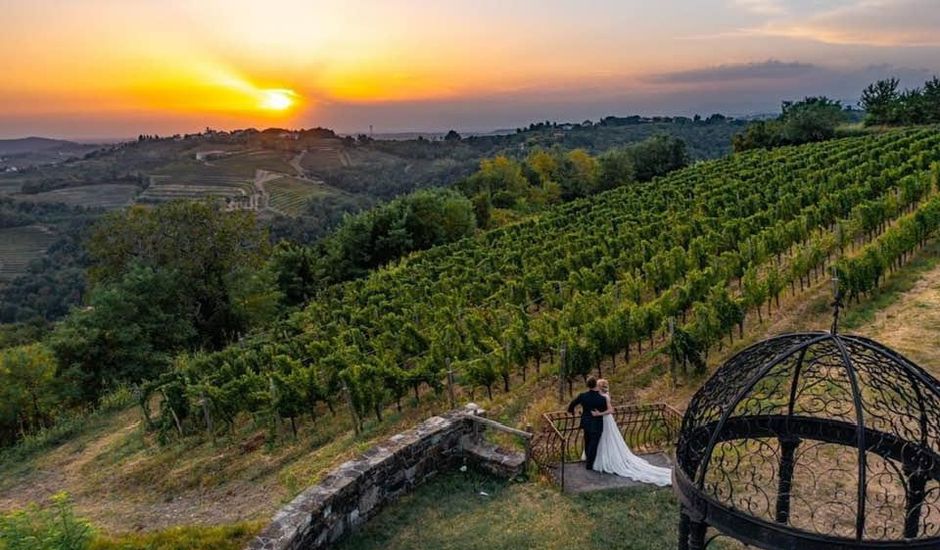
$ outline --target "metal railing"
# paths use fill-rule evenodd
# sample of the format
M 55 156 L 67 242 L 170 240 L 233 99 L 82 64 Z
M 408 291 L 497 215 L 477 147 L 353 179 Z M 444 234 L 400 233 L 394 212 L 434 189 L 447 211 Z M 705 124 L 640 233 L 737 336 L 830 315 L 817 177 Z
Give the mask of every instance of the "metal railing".
M 642 405 L 627 405 L 615 407 L 613 416 L 628 446 L 637 454 L 645 454 L 665 451 L 675 446 L 680 429 L 682 416 L 677 410 L 666 404 L 658 403 Z M 543 425 L 533 441 L 532 455 L 541 472 L 560 484 L 563 491 L 565 486 L 565 465 L 569 463 L 580 462 L 584 447 L 583 432 L 580 427 L 580 415 L 560 411 L 543 414 Z

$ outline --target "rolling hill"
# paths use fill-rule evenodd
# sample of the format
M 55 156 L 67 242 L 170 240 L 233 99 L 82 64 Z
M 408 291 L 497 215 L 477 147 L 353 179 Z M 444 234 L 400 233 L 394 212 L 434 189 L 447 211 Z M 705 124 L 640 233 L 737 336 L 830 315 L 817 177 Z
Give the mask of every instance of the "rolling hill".
M 69 141 L 37 137 L 0 140 L 0 173 L 7 171 L 17 171 L 34 166 L 52 164 L 79 157 L 100 147 L 99 145 L 78 143 Z
M 0 155 L 14 155 L 26 153 L 33 153 L 44 152 L 52 150 L 60 151 L 75 150 L 89 147 L 89 146 L 69 141 L 38 137 L 27 137 L 29 138 L 11 139 L 0 139 Z

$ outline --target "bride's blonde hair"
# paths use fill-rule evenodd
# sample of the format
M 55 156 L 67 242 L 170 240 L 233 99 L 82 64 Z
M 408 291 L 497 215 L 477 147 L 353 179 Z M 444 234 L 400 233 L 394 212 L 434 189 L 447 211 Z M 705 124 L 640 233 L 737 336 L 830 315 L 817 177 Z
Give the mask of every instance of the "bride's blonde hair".
M 609 383 L 607 379 L 602 378 L 597 380 L 597 386 L 601 388 L 603 390 L 609 390 Z

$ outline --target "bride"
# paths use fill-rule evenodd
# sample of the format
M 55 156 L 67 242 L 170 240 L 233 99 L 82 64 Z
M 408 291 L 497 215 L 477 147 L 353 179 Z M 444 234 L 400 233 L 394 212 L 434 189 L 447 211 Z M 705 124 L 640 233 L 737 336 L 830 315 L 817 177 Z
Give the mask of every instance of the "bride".
M 666 486 L 671 484 L 671 469 L 655 466 L 631 452 L 624 439 L 612 415 L 614 411 L 611 402 L 609 394 L 609 384 L 607 380 L 601 378 L 597 383 L 601 393 L 605 397 L 607 404 L 606 410 L 600 412 L 596 411 L 591 412 L 595 416 L 604 416 L 602 433 L 598 448 L 593 470 L 622 476 L 641 482 L 654 484 L 660 486 Z

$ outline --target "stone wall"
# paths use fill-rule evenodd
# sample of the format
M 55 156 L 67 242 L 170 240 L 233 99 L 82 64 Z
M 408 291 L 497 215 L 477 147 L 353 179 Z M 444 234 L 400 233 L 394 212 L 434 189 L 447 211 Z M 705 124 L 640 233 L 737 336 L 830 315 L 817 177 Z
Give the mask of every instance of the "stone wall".
M 466 407 L 426 420 L 414 428 L 396 435 L 333 470 L 318 484 L 305 490 L 290 503 L 276 513 L 268 527 L 250 543 L 247 550 L 306 550 L 327 548 L 377 513 L 384 505 L 438 473 L 468 464 L 496 475 L 513 476 L 523 472 L 526 460 L 524 454 L 504 451 L 482 440 L 480 426 L 469 417 L 483 412 L 471 403 Z

